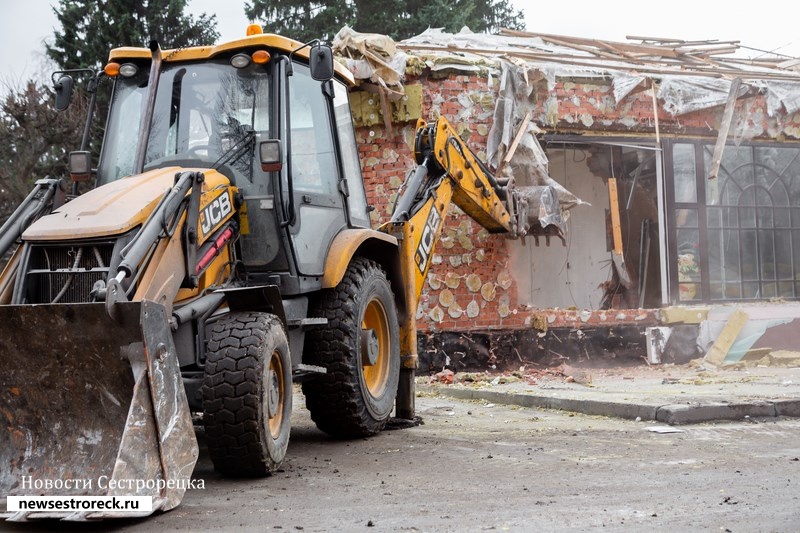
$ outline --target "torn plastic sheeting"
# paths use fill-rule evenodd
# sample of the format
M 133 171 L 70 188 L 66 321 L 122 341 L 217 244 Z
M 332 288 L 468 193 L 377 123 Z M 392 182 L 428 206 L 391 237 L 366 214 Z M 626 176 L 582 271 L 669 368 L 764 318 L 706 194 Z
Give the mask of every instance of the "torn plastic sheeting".
M 788 81 L 769 81 L 765 83 L 767 91 L 767 112 L 770 117 L 774 117 L 780 110 L 781 104 L 785 108 L 787 115 L 791 115 L 800 110 L 800 83 Z
M 381 81 L 390 86 L 402 88 L 401 82 L 404 75 L 408 56 L 402 51 L 397 49 L 393 40 L 386 35 L 361 33 L 355 31 L 345 25 L 333 39 L 333 48 L 335 52 L 343 56 L 348 68 L 357 79 L 368 79 L 379 85 Z
M 727 80 L 707 77 L 698 77 L 689 79 L 676 76 L 662 76 L 658 97 L 664 100 L 664 109 L 673 116 L 681 115 L 695 111 L 725 105 L 728 99 L 731 85 L 731 81 Z M 744 95 L 749 89 L 748 84 L 742 84 L 737 97 Z
M 563 64 L 553 63 L 537 63 L 535 69 L 548 81 L 548 90 L 553 91 L 557 78 L 594 78 L 607 79 L 609 76 L 605 70 L 576 66 L 568 66 Z
M 535 220 L 530 220 L 531 224 L 537 219 L 543 228 L 549 225 L 555 225 L 563 230 L 566 218 L 560 205 L 558 194 L 554 187 L 548 185 L 540 186 L 518 187 L 517 190 L 527 201 L 529 218 Z
M 531 87 L 526 81 L 526 77 L 523 72 L 524 67 L 503 60 L 499 91 L 495 105 L 493 124 L 488 135 L 487 148 L 487 159 L 492 167 L 498 168 L 513 141 L 516 131 L 515 120 L 526 112 L 526 107 L 531 107 L 530 98 Z M 549 176 L 548 160 L 536 137 L 540 130 L 532 122 L 527 125 L 527 134 L 523 135 L 508 165 L 503 168 L 504 174 L 513 177 L 517 185 L 523 187 L 545 187 L 556 200 L 559 207 L 557 213 L 552 210 L 544 215 L 552 220 L 566 221 L 565 210 L 585 203 L 567 190 Z M 540 200 L 529 211 L 533 217 L 537 217 L 544 202 Z M 549 224 L 542 221 L 543 228 Z
M 476 120 L 480 121 L 484 121 L 492 115 L 494 111 L 486 111 L 480 106 L 473 101 L 471 93 L 465 92 L 461 92 L 457 98 L 458 101 L 461 107 L 461 110 L 456 117 L 456 122 L 472 122 Z
M 513 54 L 522 50 L 572 56 L 576 59 L 597 59 L 592 54 L 569 47 L 546 43 L 539 37 L 518 37 L 473 33 L 467 28 L 456 34 L 447 33 L 438 28 L 428 30 L 414 37 L 401 41 L 400 45 L 421 46 L 432 46 L 431 50 L 415 50 L 414 54 L 425 58 L 428 66 L 432 71 L 447 70 L 473 72 L 481 70 L 475 65 L 486 65 L 488 69 L 498 67 L 499 57 L 506 55 L 525 65 L 530 78 L 546 79 L 549 91 L 554 89 L 558 77 L 607 78 L 611 75 L 622 75 L 624 69 L 634 66 L 623 61 L 606 60 L 606 66 L 596 68 L 557 62 L 550 62 L 541 59 L 529 60 L 522 58 L 514 58 Z M 495 57 L 487 56 L 486 51 L 497 51 Z M 620 70 L 609 70 L 609 65 L 618 65 Z M 632 90 L 633 86 L 626 93 L 618 96 L 618 102 Z M 437 50 L 432 47 L 449 49 Z M 469 50 L 482 50 L 474 53 Z
M 501 74 L 501 65 L 502 61 L 475 54 L 463 53 L 450 53 L 419 51 L 415 53 L 425 58 L 426 67 L 435 72 L 450 70 L 458 72 L 482 72 L 487 71 L 489 76 Z M 559 64 L 549 63 L 523 62 L 525 71 L 530 81 L 531 92 L 538 80 L 546 80 L 548 91 L 553 91 L 558 78 L 567 78 L 574 77 L 607 79 L 608 75 L 600 70 L 581 67 L 568 67 Z
M 436 72 L 450 70 L 460 72 L 481 72 L 489 70 L 494 72 L 496 76 L 499 72 L 496 64 L 487 61 L 483 58 L 476 56 L 472 59 L 458 60 L 452 55 L 433 58 L 427 57 L 426 64 L 431 71 Z
M 523 186 L 535 186 L 548 185 L 563 190 L 564 194 L 559 194 L 559 199 L 563 198 L 570 203 L 581 202 L 549 176 L 549 162 L 545 153 L 535 136 L 540 130 L 533 124 L 528 125 L 528 134 L 523 136 L 508 166 L 517 184 Z
M 519 103 L 528 104 L 529 87 L 525 82 L 521 68 L 509 62 L 503 61 L 499 90 L 495 104 L 494 115 L 487 142 L 487 160 L 491 166 L 498 168 L 513 141 L 515 134 L 515 119 L 526 111 Z M 511 161 L 512 166 L 522 171 L 522 176 L 526 180 L 517 179 L 519 185 L 547 185 L 549 180 L 548 159 L 534 135 L 540 131 L 532 122 L 528 126 L 529 135 L 524 135 Z
M 504 174 L 512 176 L 518 188 L 528 202 L 529 220 L 533 226 L 534 219 L 538 219 L 542 227 L 553 224 L 563 231 L 567 231 L 565 225 L 569 217 L 568 210 L 576 206 L 589 204 L 576 196 L 549 176 L 549 162 L 545 153 L 535 135 L 541 131 L 532 122 L 528 127 L 528 134 L 523 136 L 512 157 L 509 165 L 504 168 Z
M 526 100 L 529 89 L 519 67 L 509 62 L 503 61 L 502 66 L 499 89 L 495 106 L 493 122 L 487 139 L 487 162 L 496 168 L 500 167 L 500 162 L 511 144 L 514 136 L 514 120 L 516 116 L 524 114 L 523 112 L 517 113 L 518 104 Z
M 454 34 L 445 31 L 441 28 L 429 28 L 417 36 L 401 41 L 402 44 L 413 45 L 431 45 L 439 47 L 451 47 L 466 51 L 470 48 L 495 49 L 501 52 L 511 47 L 517 47 L 532 48 L 547 52 L 563 51 L 564 48 L 546 44 L 542 39 L 535 37 L 530 38 L 504 36 L 473 32 L 467 27 L 463 27 L 460 32 Z
M 645 76 L 637 75 L 633 75 L 621 72 L 613 72 L 612 84 L 614 97 L 617 104 L 618 104 L 643 82 L 646 78 Z
M 763 127 L 760 128 L 755 126 L 761 122 L 754 119 L 756 106 L 753 99 L 745 99 L 741 110 L 738 110 L 734 116 L 734 124 L 733 137 L 734 143 L 738 148 L 745 140 L 749 141 L 756 137 L 758 134 L 763 132 Z

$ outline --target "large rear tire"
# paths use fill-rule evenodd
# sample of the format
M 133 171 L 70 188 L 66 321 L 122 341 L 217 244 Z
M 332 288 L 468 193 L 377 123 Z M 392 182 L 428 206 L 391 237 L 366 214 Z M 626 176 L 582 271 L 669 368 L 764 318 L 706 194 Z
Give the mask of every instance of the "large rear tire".
M 210 456 L 216 470 L 225 475 L 240 477 L 264 476 L 273 472 L 284 459 L 288 445 L 291 425 L 292 393 L 291 360 L 286 336 L 280 320 L 273 315 L 259 312 L 235 312 L 223 317 L 213 325 L 208 345 L 203 388 L 204 423 Z
M 339 438 L 352 438 L 373 435 L 384 427 L 392 412 L 399 378 L 399 325 L 393 292 L 384 272 L 378 264 L 364 258 L 354 258 L 343 279 L 336 288 L 322 292 L 311 315 L 328 319 L 328 325 L 308 332 L 304 350 L 304 362 L 326 368 L 328 373 L 302 384 L 310 415 L 320 430 Z

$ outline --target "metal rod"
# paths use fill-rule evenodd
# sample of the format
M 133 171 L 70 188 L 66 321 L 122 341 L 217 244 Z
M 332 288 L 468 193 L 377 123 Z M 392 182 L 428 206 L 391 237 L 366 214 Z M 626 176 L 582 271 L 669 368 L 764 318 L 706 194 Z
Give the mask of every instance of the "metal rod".
M 97 91 L 99 79 L 99 73 L 97 73 L 89 80 L 87 91 L 91 94 L 88 111 L 87 112 L 87 119 L 84 128 L 80 151 L 88 151 L 89 147 L 91 128 L 93 120 L 96 104 Z
M 166 214 L 177 212 L 186 194 L 194 183 L 195 172 L 183 172 L 174 187 L 167 193 L 165 198 L 150 215 L 140 231 L 126 248 L 124 257 L 120 263 L 118 272 L 124 272 L 126 277 L 134 273 L 142 260 L 153 245 L 158 240 L 163 228 L 163 221 Z
M 63 187 L 63 182 L 58 179 L 45 178 L 37 181 L 35 187 L 0 228 L 0 258 L 5 254 L 17 240 L 32 221 L 38 218 L 51 202 L 58 187 Z
M 209 294 L 181 307 L 173 312 L 173 316 L 179 325 L 206 314 L 208 311 L 213 310 L 219 307 L 224 299 L 224 293 L 219 292 Z
M 154 114 L 155 104 L 162 60 L 161 51 L 158 41 L 152 40 L 149 46 L 152 55 L 152 59 L 148 85 L 149 89 L 145 108 L 140 121 L 137 150 L 133 168 L 133 174 L 139 174 L 143 172 L 149 139 L 152 120 Z
M 410 178 L 403 194 L 398 203 L 391 220 L 393 222 L 407 221 L 409 217 L 409 211 L 414 202 L 414 199 L 428 173 L 427 165 L 431 156 L 427 155 L 423 161 L 422 164 L 418 165 L 413 174 Z

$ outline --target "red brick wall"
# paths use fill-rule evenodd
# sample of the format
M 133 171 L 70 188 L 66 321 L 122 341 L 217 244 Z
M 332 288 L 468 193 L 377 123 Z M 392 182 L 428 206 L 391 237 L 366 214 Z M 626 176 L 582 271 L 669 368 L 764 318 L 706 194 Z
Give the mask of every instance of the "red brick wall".
M 428 279 L 423 289 L 417 316 L 420 330 L 506 327 L 523 327 L 524 319 L 516 307 L 516 297 L 512 279 L 507 267 L 508 260 L 504 236 L 489 234 L 453 205 L 446 216 L 441 240 L 437 244 Z M 361 127 L 357 133 L 368 202 L 377 208 L 372 213 L 373 224 L 377 225 L 389 219 L 397 190 L 409 169 L 414 167 L 410 146 L 415 134 L 414 124 L 394 124 L 391 137 L 383 126 Z M 487 79 L 482 77 L 459 75 L 440 79 L 424 79 L 424 119 L 431 119 L 440 113 L 449 119 L 473 151 L 484 158 L 491 119 L 463 121 L 456 120 L 465 107 L 457 99 L 464 93 L 487 94 Z M 475 110 L 485 115 L 493 110 L 493 99 L 484 106 L 476 105 Z
M 536 121 L 545 129 L 552 131 L 612 134 L 643 134 L 648 137 L 655 134 L 655 117 L 658 117 L 660 133 L 664 135 L 685 135 L 715 138 L 723 112 L 723 105 L 676 116 L 672 116 L 664 110 L 663 101 L 658 100 L 658 111 L 654 113 L 651 89 L 647 89 L 628 95 L 619 105 L 615 102 L 610 79 L 603 84 L 595 80 L 587 81 L 559 79 L 551 94 L 544 84 L 540 84 L 536 93 Z M 737 100 L 731 137 L 739 124 L 743 121 L 745 137 L 766 140 L 781 138 L 800 140 L 800 112 L 789 116 L 782 114 L 772 118 L 768 117 L 765 95 L 752 93 Z M 553 113 L 552 104 L 554 98 L 557 103 L 557 120 Z
M 633 321 L 653 323 L 653 315 L 635 310 L 585 313 L 565 311 L 542 313 L 517 304 L 516 283 L 511 275 L 505 237 L 488 234 L 456 208 L 451 207 L 421 299 L 417 315 L 420 330 L 494 328 L 551 327 L 585 324 L 610 324 Z M 655 130 L 652 96 L 649 90 L 630 95 L 619 105 L 615 103 L 610 80 L 599 82 L 595 80 L 559 80 L 551 94 L 543 82 L 531 96 L 534 120 L 543 130 L 558 133 L 608 134 L 653 137 Z M 485 76 L 459 74 L 436 78 L 425 72 L 420 80 L 423 84 L 423 118 L 430 120 L 441 114 L 449 120 L 474 152 L 484 159 L 497 82 L 495 77 L 492 91 Z M 377 208 L 372 214 L 373 225 L 387 221 L 398 189 L 408 170 L 414 167 L 409 147 L 414 137 L 414 123 L 394 123 L 391 136 L 382 125 L 356 129 L 368 199 Z M 758 95 L 738 101 L 736 116 L 747 115 L 748 128 L 753 135 L 764 138 L 782 135 L 800 138 L 800 113 L 791 117 L 767 118 L 765 97 Z M 659 102 L 658 116 L 661 135 L 715 136 L 723 107 L 718 107 L 674 117 L 666 113 Z M 470 113 L 464 116 L 466 96 L 470 97 Z

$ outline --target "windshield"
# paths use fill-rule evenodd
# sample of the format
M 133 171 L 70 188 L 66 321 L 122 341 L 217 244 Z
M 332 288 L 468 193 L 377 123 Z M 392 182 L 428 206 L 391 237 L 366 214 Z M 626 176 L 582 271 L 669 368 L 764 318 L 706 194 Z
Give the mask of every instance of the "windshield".
M 160 76 L 144 170 L 172 166 L 218 168 L 235 180 L 237 176 L 252 179 L 252 158 L 255 136 L 260 133 L 266 133 L 269 127 L 269 77 L 263 66 L 253 65 L 243 69 L 235 69 L 227 61 L 166 65 Z M 131 174 L 133 170 L 139 124 L 147 94 L 148 74 L 144 68 L 137 76 L 127 79 L 117 79 L 98 175 L 99 183 L 106 183 Z

